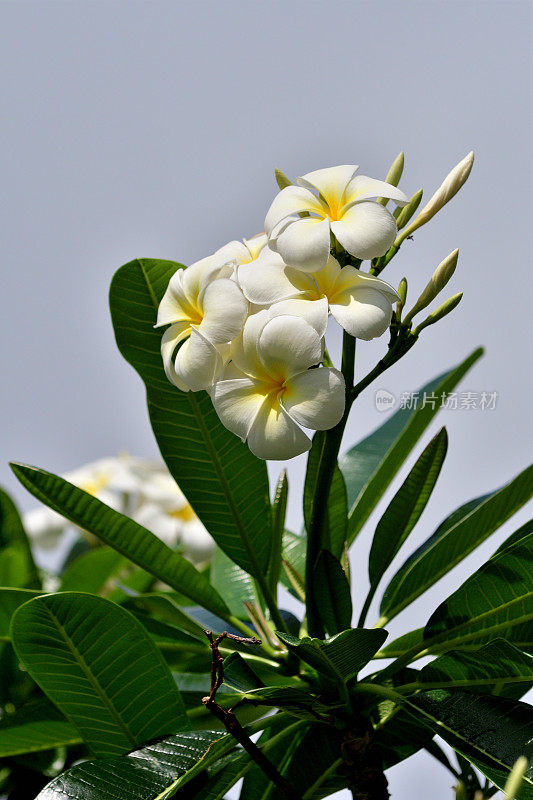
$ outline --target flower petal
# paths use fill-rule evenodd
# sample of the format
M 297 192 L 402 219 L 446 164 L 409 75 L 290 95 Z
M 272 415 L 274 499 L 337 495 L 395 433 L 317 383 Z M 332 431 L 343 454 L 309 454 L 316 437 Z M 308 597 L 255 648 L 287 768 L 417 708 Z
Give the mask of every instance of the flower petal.
M 342 373 L 336 369 L 323 367 L 316 369 L 311 369 L 294 376 L 287 383 L 282 399 L 283 405 L 293 419 L 303 426 L 316 430 L 327 430 L 335 426 L 340 420 L 344 412 L 345 402 L 345 382 Z
M 289 216 L 302 212 L 316 213 L 323 217 L 327 211 L 314 194 L 307 189 L 296 186 L 287 186 L 276 195 L 267 213 L 265 220 L 265 231 L 269 238 L 274 227 L 280 222 Z
M 361 288 L 363 287 L 375 289 L 383 293 L 393 302 L 397 302 L 400 298 L 396 290 L 389 284 L 383 280 L 360 270 L 350 265 L 348 265 L 339 271 L 334 282 L 330 296 L 330 302 L 335 302 L 340 295 L 346 291 L 350 291 L 354 288 Z
M 314 328 L 300 317 L 290 316 L 276 316 L 265 324 L 260 333 L 257 347 L 259 358 L 270 375 L 275 379 L 285 379 L 320 362 L 323 356 L 323 341 Z
M 274 399 L 267 397 L 253 423 L 248 435 L 248 445 L 253 454 L 264 460 L 287 460 L 309 450 L 311 446 L 311 441 L 308 437 L 291 418 L 282 406 Z
M 189 301 L 185 295 L 183 288 L 184 269 L 178 269 L 171 278 L 158 308 L 157 322 L 153 327 L 158 327 L 176 322 L 193 320 L 196 321 L 198 314 L 196 309 Z
M 189 390 L 196 391 L 204 389 L 210 389 L 217 378 L 223 366 L 223 360 L 216 347 L 197 330 L 192 327 L 190 336 L 179 349 L 175 359 L 174 368 L 177 379 L 183 383 Z
M 235 365 L 247 375 L 261 379 L 268 379 L 268 374 L 265 369 L 259 358 L 257 349 L 260 335 L 263 328 L 270 318 L 267 308 L 261 310 L 249 316 L 244 325 L 241 333 L 232 341 L 230 349 L 230 356 Z
M 392 316 L 392 303 L 390 297 L 379 290 L 362 286 L 355 286 L 339 294 L 334 303 L 330 303 L 330 309 L 333 316 L 345 330 L 353 336 L 360 339 L 369 340 L 381 335 L 386 331 L 390 324 Z
M 279 234 L 275 242 L 271 242 L 271 247 L 280 254 L 284 261 L 292 267 L 311 273 L 323 268 L 326 264 L 329 257 L 330 245 L 330 223 L 327 217 L 322 220 L 312 217 L 306 217 L 292 222 Z
M 161 351 L 165 373 L 170 382 L 177 386 L 182 391 L 188 391 L 188 386 L 177 377 L 174 366 L 174 353 L 177 346 L 192 333 L 188 322 L 180 322 L 171 326 L 164 332 L 161 343 Z
M 249 252 L 249 260 L 253 260 L 257 259 L 262 250 L 267 246 L 268 238 L 265 232 L 261 232 L 248 239 L 243 240 Z M 242 264 L 247 262 L 238 262 Z
M 202 299 L 203 311 L 203 319 L 199 327 L 200 332 L 213 343 L 220 343 L 229 342 L 236 337 L 241 330 L 248 313 L 248 303 L 237 284 L 232 280 L 225 278 L 213 280 L 206 288 Z
M 328 301 L 325 296 L 316 300 L 304 298 L 290 299 L 275 303 L 270 307 L 269 312 L 271 317 L 283 315 L 288 315 L 300 317 L 306 321 L 317 333 L 322 338 L 325 334 L 328 321 Z
M 265 399 L 269 387 L 246 377 L 241 379 L 222 380 L 215 383 L 211 391 L 211 396 L 214 407 L 221 421 L 225 427 L 244 441 L 247 437 L 250 429 Z
M 285 269 L 285 265 L 280 255 L 269 250 L 264 252 L 258 259 L 247 264 L 239 266 L 237 270 L 237 280 L 246 298 L 253 303 L 260 305 L 266 305 L 297 296 L 301 293 L 298 287 L 292 283 Z
M 362 175 L 357 175 L 351 180 L 346 188 L 344 203 L 349 205 L 355 202 L 383 197 L 391 199 L 399 206 L 404 206 L 410 201 L 407 197 L 401 190 L 389 183 Z
M 297 184 L 304 187 L 316 189 L 322 196 L 330 208 L 336 208 L 342 204 L 344 194 L 346 187 L 353 177 L 358 169 L 358 165 L 342 165 L 313 171 L 297 179 Z
M 358 202 L 347 210 L 340 220 L 331 223 L 331 229 L 342 246 L 350 253 L 359 259 L 370 259 L 384 254 L 394 242 L 397 231 L 396 222 L 392 214 L 382 205 L 372 201 Z

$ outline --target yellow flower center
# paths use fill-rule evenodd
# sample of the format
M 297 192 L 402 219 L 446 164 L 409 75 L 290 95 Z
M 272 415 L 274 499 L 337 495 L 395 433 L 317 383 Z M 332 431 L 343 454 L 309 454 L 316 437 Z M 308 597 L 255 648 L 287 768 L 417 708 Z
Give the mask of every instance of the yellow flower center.
M 181 508 L 168 512 L 168 515 L 173 518 L 178 519 L 184 522 L 188 522 L 194 519 L 196 516 L 191 506 L 188 504 Z

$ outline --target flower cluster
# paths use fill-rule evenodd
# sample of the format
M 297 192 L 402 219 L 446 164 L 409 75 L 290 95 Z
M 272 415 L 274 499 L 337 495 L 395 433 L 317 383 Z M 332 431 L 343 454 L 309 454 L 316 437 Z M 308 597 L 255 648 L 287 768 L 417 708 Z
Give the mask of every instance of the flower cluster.
M 168 545 L 179 549 L 184 556 L 197 563 L 210 558 L 215 544 L 164 465 L 121 453 L 118 457 L 100 459 L 64 475 L 65 479 L 117 510 L 127 515 L 150 530 Z M 24 526 L 32 541 L 43 550 L 55 548 L 62 540 L 70 524 L 61 516 L 49 508 L 43 507 L 28 511 L 24 516 Z
M 332 366 L 324 366 L 324 338 L 330 314 L 350 336 L 366 340 L 382 335 L 390 325 L 393 304 L 400 299 L 394 287 L 360 269 L 361 261 L 384 255 L 397 237 L 396 219 L 379 199 L 390 200 L 403 207 L 409 200 L 395 185 L 358 174 L 356 165 L 346 165 L 310 172 L 279 191 L 266 215 L 265 232 L 248 240 L 230 242 L 212 255 L 174 273 L 159 307 L 156 326 L 167 326 L 162 338 L 162 355 L 167 378 L 182 391 L 208 390 L 221 423 L 245 441 L 256 456 L 263 459 L 289 459 L 309 449 L 312 441 L 302 428 L 326 431 L 342 419 L 345 403 L 344 375 Z

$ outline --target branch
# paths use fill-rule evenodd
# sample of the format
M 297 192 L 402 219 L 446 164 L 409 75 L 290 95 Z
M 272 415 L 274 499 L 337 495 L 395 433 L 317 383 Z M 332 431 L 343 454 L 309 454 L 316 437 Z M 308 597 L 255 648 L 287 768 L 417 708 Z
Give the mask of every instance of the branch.
M 214 639 L 212 632 L 206 630 L 205 633 L 209 641 L 212 653 L 211 678 L 210 696 L 202 698 L 202 703 L 215 717 L 221 721 L 226 729 L 241 745 L 264 773 L 288 800 L 302 800 L 301 796 L 296 792 L 286 779 L 267 758 L 264 754 L 250 738 L 231 709 L 227 710 L 221 707 L 216 701 L 216 694 L 224 680 L 223 659 L 219 651 L 219 645 L 226 638 L 245 644 L 261 644 L 261 639 L 241 637 L 224 632 Z

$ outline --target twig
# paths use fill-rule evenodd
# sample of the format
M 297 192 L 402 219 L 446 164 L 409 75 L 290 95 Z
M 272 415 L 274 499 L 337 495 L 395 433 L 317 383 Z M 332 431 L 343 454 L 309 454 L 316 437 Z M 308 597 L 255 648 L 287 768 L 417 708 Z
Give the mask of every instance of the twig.
M 277 787 L 288 800 L 302 800 L 301 796 L 295 791 L 285 777 L 281 775 L 273 764 L 268 760 L 264 754 L 250 738 L 231 709 L 227 710 L 221 707 L 216 701 L 216 694 L 224 680 L 223 659 L 219 651 L 219 645 L 226 638 L 245 644 L 261 644 L 261 640 L 254 637 L 250 638 L 236 636 L 225 632 L 214 638 L 212 632 L 206 630 L 205 633 L 209 641 L 212 652 L 211 679 L 210 696 L 202 698 L 202 703 L 215 717 L 221 721 L 228 732 L 236 739 L 265 774 Z

